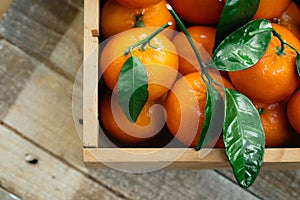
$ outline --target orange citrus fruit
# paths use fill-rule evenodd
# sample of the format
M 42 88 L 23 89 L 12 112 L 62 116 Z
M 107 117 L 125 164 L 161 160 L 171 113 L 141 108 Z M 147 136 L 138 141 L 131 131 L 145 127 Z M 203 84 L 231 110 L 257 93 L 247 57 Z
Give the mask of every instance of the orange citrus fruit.
M 293 143 L 292 142 L 296 135 L 291 129 L 289 126 L 288 120 L 286 112 L 286 103 L 273 103 L 271 104 L 261 103 L 253 101 L 254 106 L 257 108 L 260 113 L 260 116 L 264 130 L 266 139 L 266 147 L 279 147 L 288 146 Z
M 296 132 L 300 134 L 300 90 L 298 89 L 293 95 L 289 101 L 288 104 L 287 113 L 289 121 L 292 126 Z
M 257 11 L 254 17 L 254 19 L 264 18 L 269 19 L 275 18 L 276 17 L 280 17 L 282 13 L 286 10 L 289 5 L 291 1 L 292 0 L 275 0 L 277 1 L 271 0 L 260 0 L 260 3 Z
M 159 27 L 169 22 L 174 23 L 168 28 L 174 30 L 176 25 L 174 19 L 165 6 L 166 2 L 167 1 L 163 0 L 156 4 L 152 5 L 148 7 L 139 8 L 137 9 L 127 8 L 121 5 L 114 0 L 108 0 L 104 5 L 102 9 L 101 16 L 101 29 L 102 33 L 106 38 L 112 36 L 116 34 L 135 27 L 143 27 L 142 24 L 146 27 Z M 165 32 L 170 38 L 173 34 L 173 32 Z
M 178 64 L 178 58 L 175 46 L 173 44 L 168 38 L 161 34 L 160 34 L 151 39 L 151 45 L 156 48 L 153 48 L 146 44 L 146 50 L 142 50 L 139 48 L 132 49 L 132 54 L 140 60 L 144 66 L 146 70 L 148 78 L 148 82 L 149 100 L 153 100 L 158 98 L 168 91 L 171 87 L 177 76 Z M 104 79 L 108 87 L 113 91 L 117 86 L 118 78 L 121 70 L 124 64 L 130 55 L 131 54 L 124 55 L 124 51 L 130 46 L 135 44 L 153 33 L 153 29 L 145 28 L 135 28 L 121 33 L 115 36 L 111 39 L 108 42 L 101 53 L 100 64 Z
M 285 46 L 283 55 L 277 53 L 278 48 L 281 48 L 281 44 L 278 38 L 273 35 L 271 41 L 265 53 L 261 59 L 253 66 L 247 69 L 234 72 L 229 72 L 230 79 L 235 87 L 241 92 L 252 99 L 262 102 L 271 103 L 282 101 L 292 94 L 297 87 L 299 82 L 299 78 L 297 74 L 296 67 L 296 52 L 289 47 Z M 285 28 L 281 26 L 276 24 L 272 24 L 273 28 L 282 36 L 284 40 L 293 45 L 298 49 L 300 49 L 300 43 L 294 35 L 290 31 Z
M 300 9 L 296 4 L 295 2 L 291 2 L 290 6 L 287 9 L 281 16 L 280 19 L 280 24 L 288 29 L 299 39 L 300 39 Z
M 132 8 L 142 8 L 150 6 L 157 3 L 162 0 L 115 0 L 123 6 L 125 7 Z
M 169 2 L 179 16 L 186 21 L 192 24 L 201 25 L 212 25 L 217 24 L 221 16 L 222 10 L 224 6 L 224 1 L 216 0 L 184 0 L 186 1 L 178 0 L 170 0 Z
M 166 122 L 169 130 L 178 140 L 187 145 L 193 147 L 197 145 L 203 125 L 204 119 L 204 111 L 206 103 L 206 86 L 199 73 L 195 71 L 194 73 L 188 74 L 177 80 L 172 88 L 168 94 L 165 103 L 165 107 L 167 119 Z M 222 79 L 225 87 L 234 89 L 234 88 L 229 81 L 216 75 L 211 73 L 211 74 L 216 81 L 220 83 L 218 79 Z
M 102 97 L 100 105 L 100 116 L 104 127 L 112 136 L 118 140 L 127 144 L 134 143 L 142 142 L 152 137 L 161 130 L 164 124 L 164 114 L 163 109 L 159 110 L 155 108 L 155 102 L 151 101 L 147 102 L 143 108 L 136 122 L 137 123 L 131 123 L 121 109 L 118 103 L 117 97 L 112 96 L 111 93 L 106 91 Z
M 183 75 L 188 74 L 194 72 L 196 72 L 198 67 L 200 67 L 192 48 L 189 43 L 186 37 L 183 33 L 179 33 L 172 40 L 177 50 L 179 57 L 179 72 Z M 202 49 L 199 46 L 198 50 L 204 59 L 207 58 L 207 59 L 212 56 L 212 54 L 214 43 L 215 38 L 216 28 L 207 26 L 192 26 L 188 28 L 187 29 L 192 38 L 195 42 L 197 46 L 199 45 L 203 47 Z M 203 48 L 205 49 L 208 53 L 206 55 L 203 51 Z

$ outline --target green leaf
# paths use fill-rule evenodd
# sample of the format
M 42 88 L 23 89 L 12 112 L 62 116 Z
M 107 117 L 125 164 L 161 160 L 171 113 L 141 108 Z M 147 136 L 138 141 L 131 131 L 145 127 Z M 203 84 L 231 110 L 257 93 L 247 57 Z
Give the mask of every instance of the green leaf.
M 207 95 L 206 99 L 205 116 L 204 123 L 197 146 L 195 148 L 197 151 L 204 147 L 208 147 L 209 144 L 211 144 L 212 140 L 215 139 L 220 136 L 223 126 L 225 111 L 225 107 L 224 102 L 221 95 L 220 95 L 219 91 L 210 84 L 205 81 L 206 85 Z
M 297 53 L 296 62 L 297 70 L 299 77 L 300 75 L 300 53 Z
M 231 34 L 223 40 L 221 44 L 218 46 L 213 55 L 213 60 L 218 70 L 231 71 L 236 71 L 249 68 L 250 67 L 257 63 L 259 59 L 263 56 L 267 49 L 271 39 L 272 35 L 272 28 L 271 23 L 264 19 L 258 19 L 260 20 L 255 20 L 248 23 Z
M 136 122 L 137 119 L 140 113 L 148 98 L 148 80 L 147 73 L 143 65 L 138 58 L 133 55 L 127 59 L 122 68 L 119 76 L 118 83 L 118 99 L 120 106 L 127 117 L 131 122 Z
M 260 1 L 261 0 L 227 0 L 222 12 L 221 18 L 218 24 L 216 33 L 215 42 L 215 48 L 220 44 L 223 39 L 235 30 L 244 25 L 252 19 L 256 12 L 258 8 Z
M 245 188 L 250 187 L 256 178 L 263 162 L 265 142 L 265 137 L 263 128 L 258 111 L 247 97 L 237 91 L 230 89 L 225 89 L 225 95 L 226 97 L 224 130 L 223 135 L 226 153 L 233 170 L 235 177 L 240 185 Z

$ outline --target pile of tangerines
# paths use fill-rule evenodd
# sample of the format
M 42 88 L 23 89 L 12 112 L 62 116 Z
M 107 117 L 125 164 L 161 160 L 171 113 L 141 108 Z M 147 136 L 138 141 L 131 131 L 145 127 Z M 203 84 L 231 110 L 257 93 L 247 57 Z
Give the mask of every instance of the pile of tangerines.
M 100 113 L 103 126 L 107 131 L 117 139 L 125 143 L 136 143 L 144 141 L 155 135 L 157 127 L 161 127 L 161 122 L 165 120 L 169 131 L 184 144 L 195 148 L 198 141 L 205 117 L 204 112 L 206 101 L 206 86 L 200 75 L 198 68 L 199 64 L 196 59 L 193 51 L 183 34 L 174 34 L 176 23 L 166 7 L 166 2 L 170 4 L 178 14 L 186 23 L 188 30 L 194 41 L 201 45 L 200 52 L 206 49 L 206 54 L 212 56 L 215 39 L 216 30 L 225 2 L 224 0 L 188 0 L 184 1 L 176 0 L 118 0 L 107 0 L 102 7 L 101 14 L 101 33 L 103 38 L 110 38 L 101 53 L 100 64 L 104 80 L 109 90 L 104 91 L 100 104 Z M 300 146 L 300 79 L 297 73 L 296 62 L 296 52 L 287 46 L 281 55 L 277 50 L 282 43 L 273 35 L 271 41 L 265 54 L 254 66 L 247 69 L 233 72 L 224 72 L 210 71 L 211 76 L 227 88 L 232 88 L 246 95 L 253 103 L 260 115 L 266 138 L 266 147 Z M 123 66 L 130 54 L 136 56 L 145 67 L 148 78 L 148 87 L 149 97 L 138 117 L 133 124 L 124 113 L 118 104 L 118 100 L 113 98 L 114 91 L 116 92 L 119 76 Z M 261 0 L 254 19 L 263 18 L 272 21 L 272 26 L 282 37 L 282 38 L 300 51 L 300 10 L 295 1 L 287 0 L 279 0 L 275 2 L 271 0 Z M 157 29 L 151 27 L 160 27 L 168 22 L 172 22 L 172 25 L 154 37 L 144 50 L 135 47 L 129 54 L 123 54 L 126 49 L 153 33 Z M 160 112 L 155 109 L 154 104 L 162 105 L 166 111 Z M 216 143 L 215 147 L 224 147 L 222 136 Z

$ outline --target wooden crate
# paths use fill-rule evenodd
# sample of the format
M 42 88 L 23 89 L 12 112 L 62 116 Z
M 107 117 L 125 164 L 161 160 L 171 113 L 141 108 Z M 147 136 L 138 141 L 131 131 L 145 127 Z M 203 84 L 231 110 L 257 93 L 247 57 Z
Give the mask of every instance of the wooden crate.
M 162 149 L 156 148 L 102 148 L 99 146 L 98 119 L 98 96 L 97 91 L 98 75 L 98 59 L 96 56 L 93 60 L 89 59 L 89 62 L 84 64 L 83 101 L 83 112 L 84 126 L 83 137 L 83 158 L 86 165 L 91 167 L 104 166 L 102 163 L 129 164 L 140 163 L 144 164 L 155 163 L 161 163 L 170 161 L 170 156 L 177 153 L 182 150 L 178 148 L 166 148 Z M 192 168 L 207 168 L 211 169 L 229 167 L 229 164 L 226 157 L 224 149 L 213 149 L 203 158 L 199 159 L 199 152 L 196 152 L 193 148 L 189 148 L 174 162 L 169 166 L 173 167 Z M 99 42 L 98 38 L 100 31 L 99 25 L 100 7 L 99 0 L 85 0 L 84 9 L 84 60 L 86 60 L 91 52 L 98 53 L 97 47 Z M 264 164 L 264 168 L 300 168 L 300 148 L 267 148 L 265 151 Z M 157 151 L 161 152 L 155 156 L 145 158 L 143 155 Z

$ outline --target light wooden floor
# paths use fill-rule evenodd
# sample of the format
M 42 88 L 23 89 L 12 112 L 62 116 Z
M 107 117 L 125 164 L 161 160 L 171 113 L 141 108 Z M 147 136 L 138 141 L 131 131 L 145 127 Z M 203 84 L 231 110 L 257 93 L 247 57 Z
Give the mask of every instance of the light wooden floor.
M 88 169 L 83 166 L 82 157 L 81 143 L 75 130 L 71 109 L 72 88 L 75 74 L 82 61 L 83 35 L 83 0 L 15 0 L 3 19 L 0 23 L 0 156 L 0 199 L 98 199 L 196 199 L 300 199 L 300 170 L 282 171 L 262 171 L 256 182 L 250 189 L 244 190 L 237 185 L 230 170 L 174 170 L 167 169 L 145 174 L 129 174 L 107 169 Z

